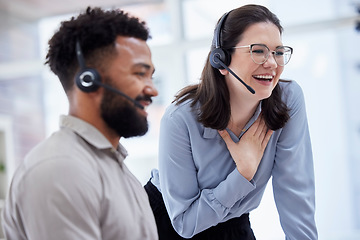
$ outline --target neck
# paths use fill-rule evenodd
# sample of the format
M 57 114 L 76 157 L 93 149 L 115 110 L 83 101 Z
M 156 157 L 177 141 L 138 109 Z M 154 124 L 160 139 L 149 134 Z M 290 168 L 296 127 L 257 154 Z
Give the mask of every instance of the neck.
M 231 107 L 231 114 L 230 121 L 228 125 L 228 128 L 232 131 L 238 136 L 239 136 L 245 127 L 245 126 L 254 114 L 258 106 L 259 102 L 257 100 L 256 102 L 244 101 L 237 99 L 238 100 L 230 101 Z
M 120 136 L 118 136 L 116 132 L 107 126 L 107 124 L 101 119 L 102 120 L 98 119 L 98 120 L 87 115 L 84 116 L 84 115 L 76 113 L 70 111 L 69 114 L 70 115 L 79 118 L 95 127 L 98 131 L 100 131 L 111 144 L 115 149 L 116 149 L 120 140 Z
M 90 96 L 88 100 L 84 102 L 83 98 L 69 98 L 70 105 L 69 108 L 69 115 L 74 116 L 87 122 L 92 125 L 101 132 L 114 148 L 117 148 L 120 138 L 120 137 L 113 129 L 109 128 L 101 116 L 101 112 L 99 104 L 97 104 L 93 101 L 95 98 L 94 96 Z M 83 95 L 86 96 L 88 95 Z

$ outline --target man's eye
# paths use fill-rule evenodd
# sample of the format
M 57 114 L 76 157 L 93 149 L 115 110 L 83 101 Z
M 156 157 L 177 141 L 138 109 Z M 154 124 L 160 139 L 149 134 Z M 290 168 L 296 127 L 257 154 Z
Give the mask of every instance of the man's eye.
M 144 72 L 136 72 L 135 74 L 142 77 L 145 76 L 146 73 Z

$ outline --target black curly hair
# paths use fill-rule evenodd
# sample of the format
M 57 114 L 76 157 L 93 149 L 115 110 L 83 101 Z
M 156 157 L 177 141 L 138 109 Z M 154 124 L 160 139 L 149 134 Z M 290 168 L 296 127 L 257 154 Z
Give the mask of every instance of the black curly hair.
M 129 14 L 121 10 L 103 10 L 97 7 L 94 8 L 88 7 L 84 13 L 79 14 L 76 18 L 74 17 L 67 21 L 63 21 L 59 29 L 48 42 L 49 46 L 45 64 L 48 64 L 51 70 L 58 76 L 66 93 L 74 84 L 74 77 L 79 67 L 76 56 L 75 50 L 76 40 L 80 43 L 85 60 L 88 67 L 96 68 L 104 64 L 105 60 L 115 53 L 114 49 L 116 37 L 120 36 L 133 37 L 146 41 L 150 38 L 149 31 L 144 21 L 139 20 L 138 18 L 129 16 Z

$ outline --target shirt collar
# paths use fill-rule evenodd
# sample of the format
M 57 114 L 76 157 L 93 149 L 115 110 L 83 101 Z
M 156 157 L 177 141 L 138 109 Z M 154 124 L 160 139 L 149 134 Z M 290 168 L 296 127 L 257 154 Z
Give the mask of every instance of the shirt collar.
M 261 112 L 262 108 L 261 105 L 262 105 L 262 101 L 261 101 L 258 106 L 254 114 L 250 120 L 248 122 L 245 127 L 246 130 L 254 123 L 259 116 Z M 214 138 L 216 137 L 218 133 L 216 129 L 208 128 L 206 128 L 204 129 L 203 138 Z
M 61 115 L 60 118 L 60 128 L 69 128 L 80 136 L 86 141 L 90 144 L 94 146 L 99 149 L 113 149 L 113 146 L 111 144 L 101 132 L 96 128 L 92 125 L 76 117 L 67 115 Z M 116 150 L 124 157 L 128 156 L 127 155 L 127 152 L 125 148 L 119 143 Z

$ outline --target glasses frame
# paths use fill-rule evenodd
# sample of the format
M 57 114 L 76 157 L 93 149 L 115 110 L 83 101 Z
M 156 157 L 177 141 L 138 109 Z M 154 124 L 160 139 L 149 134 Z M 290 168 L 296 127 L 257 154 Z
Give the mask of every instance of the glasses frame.
M 276 56 L 276 51 L 273 51 L 269 49 L 269 47 L 264 44 L 249 44 L 251 45 L 238 46 L 232 47 L 233 49 L 248 48 L 249 48 L 251 54 L 251 58 L 253 62 L 260 65 L 266 62 L 268 59 L 271 53 L 275 56 Z M 252 50 L 253 46 L 262 46 L 268 49 L 268 53 L 264 61 L 260 63 L 256 62 L 255 61 L 254 59 Z M 282 48 L 289 48 L 291 53 L 290 54 L 289 60 L 284 64 L 279 64 L 276 58 L 277 57 L 274 57 L 274 58 L 276 62 L 279 66 L 285 66 L 290 60 L 293 53 L 293 48 L 288 46 L 279 46 L 275 48 L 277 49 Z

